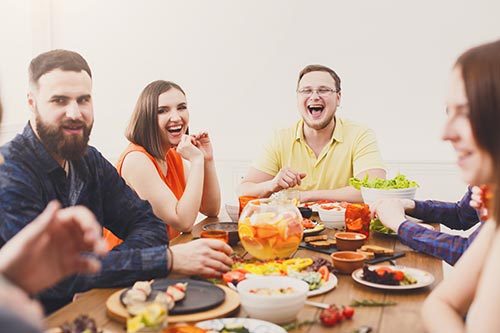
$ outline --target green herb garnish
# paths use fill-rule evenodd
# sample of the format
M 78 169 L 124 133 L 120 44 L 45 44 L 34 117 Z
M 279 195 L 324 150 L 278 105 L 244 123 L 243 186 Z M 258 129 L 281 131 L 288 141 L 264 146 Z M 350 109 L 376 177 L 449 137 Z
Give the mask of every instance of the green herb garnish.
M 397 304 L 396 302 L 388 301 L 377 301 L 370 299 L 366 300 L 354 300 L 350 305 L 350 306 L 355 307 L 366 307 L 385 306 L 393 306 Z
M 319 321 L 315 320 L 306 320 L 302 321 L 298 321 L 283 325 L 280 325 L 287 331 L 297 329 L 303 326 L 316 324 Z

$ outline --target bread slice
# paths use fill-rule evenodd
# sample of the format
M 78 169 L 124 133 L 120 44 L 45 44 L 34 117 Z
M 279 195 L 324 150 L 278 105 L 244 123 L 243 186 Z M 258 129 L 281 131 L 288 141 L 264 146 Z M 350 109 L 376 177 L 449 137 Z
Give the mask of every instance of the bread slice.
M 317 240 L 319 241 L 314 241 L 307 243 L 310 245 L 317 248 L 328 248 L 336 244 L 336 241 L 334 240 Z
M 364 251 L 360 249 L 355 250 L 359 253 L 361 253 L 365 255 L 366 259 L 366 260 L 370 260 L 375 258 L 375 254 L 372 252 Z
M 328 235 L 315 235 L 317 236 L 313 236 L 305 237 L 304 239 L 306 243 L 312 242 L 315 241 L 324 241 L 328 240 Z
M 375 245 L 363 245 L 361 248 L 361 250 L 367 252 L 371 252 L 375 254 L 378 254 L 393 255 L 395 250 L 387 248 Z

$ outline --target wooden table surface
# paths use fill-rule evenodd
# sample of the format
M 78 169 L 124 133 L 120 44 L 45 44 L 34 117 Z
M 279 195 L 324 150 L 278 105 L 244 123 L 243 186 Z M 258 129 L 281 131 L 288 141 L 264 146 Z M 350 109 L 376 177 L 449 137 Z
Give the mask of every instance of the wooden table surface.
M 385 291 L 364 286 L 357 283 L 348 275 L 336 274 L 338 281 L 337 287 L 325 294 L 309 298 L 308 300 L 340 305 L 348 305 L 354 300 L 372 299 L 378 301 L 392 301 L 398 304 L 394 306 L 384 307 L 357 307 L 353 318 L 329 328 L 317 324 L 293 330 L 293 332 L 350 332 L 364 325 L 372 327 L 372 332 L 388 333 L 399 332 L 424 332 L 420 316 L 420 310 L 423 302 L 429 293 L 443 277 L 442 264 L 441 260 L 416 252 L 403 245 L 394 237 L 371 233 L 368 243 L 382 246 L 405 252 L 405 256 L 396 260 L 398 264 L 427 271 L 434 275 L 436 281 L 429 287 L 414 290 L 400 291 Z M 67 321 L 72 321 L 80 314 L 88 314 L 96 320 L 98 326 L 110 332 L 126 332 L 124 325 L 106 317 L 106 301 L 109 296 L 119 289 L 94 289 L 85 293 L 79 298 L 46 318 L 46 327 L 57 327 Z M 230 221 L 226 218 L 207 218 L 196 225 L 191 234 L 184 234 L 171 241 L 172 245 L 188 242 L 194 237 L 198 237 L 204 224 L 217 221 Z M 312 319 L 317 317 L 320 309 L 306 305 L 300 312 L 298 316 L 299 321 Z M 329 255 L 300 248 L 293 257 L 323 257 L 331 261 Z M 234 312 L 231 317 L 247 317 L 241 307 Z M 244 252 L 241 243 L 234 249 L 239 253 Z M 336 231 L 327 229 L 324 233 L 333 235 Z

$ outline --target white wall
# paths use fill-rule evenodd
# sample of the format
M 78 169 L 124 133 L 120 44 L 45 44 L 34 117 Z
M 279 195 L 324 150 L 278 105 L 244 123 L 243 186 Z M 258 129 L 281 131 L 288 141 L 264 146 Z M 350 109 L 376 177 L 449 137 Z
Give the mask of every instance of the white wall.
M 94 73 L 95 126 L 91 141 L 113 162 L 126 144 L 123 133 L 139 92 L 149 82 L 156 79 L 174 80 L 186 89 L 191 114 L 191 131 L 209 130 L 215 147 L 224 198 L 232 198 L 234 183 L 259 151 L 261 145 L 275 127 L 289 125 L 299 118 L 295 103 L 296 74 L 307 64 L 320 63 L 334 68 L 343 80 L 343 99 L 339 115 L 369 124 L 376 131 L 384 159 L 389 163 L 391 173 L 401 170 L 422 179 L 424 185 L 418 193 L 449 200 L 459 198 L 464 187 L 453 165 L 454 158 L 449 144 L 441 142 L 439 137 L 444 118 L 444 99 L 449 70 L 458 55 L 471 46 L 500 37 L 500 2 L 483 0 L 400 1 L 396 0 L 362 1 L 315 0 L 261 0 L 247 1 L 225 0 L 128 1 L 122 0 L 9 0 L 0 3 L 0 13 L 9 12 L 8 20 L 0 19 L 2 50 L 0 55 L 2 94 L 7 114 L 3 140 L 9 139 L 13 130 L 23 126 L 28 116 L 24 103 L 26 71 L 29 60 L 41 51 L 53 48 L 65 48 L 78 51 L 89 61 Z

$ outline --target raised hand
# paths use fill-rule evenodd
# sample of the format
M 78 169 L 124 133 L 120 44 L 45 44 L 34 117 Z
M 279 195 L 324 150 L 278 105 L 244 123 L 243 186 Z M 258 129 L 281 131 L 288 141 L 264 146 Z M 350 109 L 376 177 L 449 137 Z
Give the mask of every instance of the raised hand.
M 277 175 L 273 178 L 272 182 L 273 186 L 273 192 L 276 192 L 302 184 L 301 181 L 307 174 L 298 172 L 288 167 L 285 167 L 280 170 Z
M 201 150 L 195 146 L 195 140 L 192 136 L 183 134 L 185 135 L 182 135 L 181 139 L 177 147 L 176 146 L 176 151 L 185 159 L 191 162 L 192 162 L 197 159 L 205 159 Z
M 41 214 L 4 245 L 0 252 L 0 272 L 27 292 L 33 294 L 54 284 L 65 277 L 77 273 L 97 273 L 101 267 L 100 261 L 95 256 L 103 256 L 106 252 L 106 245 L 101 236 L 102 228 L 91 211 L 81 205 L 62 209 L 57 201 L 52 201 Z
M 484 221 L 488 220 L 489 216 L 488 208 L 489 201 L 492 197 L 492 193 L 485 184 L 481 186 L 473 186 L 471 190 L 472 191 L 470 203 L 469 202 L 470 206 L 478 210 L 481 220 Z
M 199 133 L 191 136 L 194 140 L 193 142 L 196 147 L 201 150 L 204 156 L 205 161 L 209 161 L 213 160 L 213 151 L 211 142 L 209 136 L 207 132 L 201 132 Z

